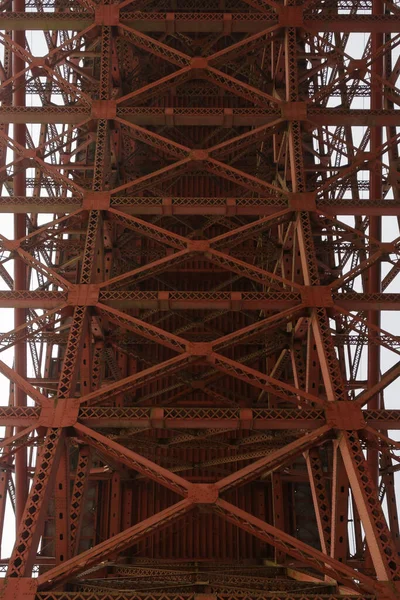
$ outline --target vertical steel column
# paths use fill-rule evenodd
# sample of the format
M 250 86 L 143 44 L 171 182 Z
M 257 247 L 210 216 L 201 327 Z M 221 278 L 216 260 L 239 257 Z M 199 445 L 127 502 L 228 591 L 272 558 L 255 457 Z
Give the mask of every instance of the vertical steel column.
M 22 518 L 28 492 L 27 467 L 27 458 L 26 449 L 21 449 L 15 456 L 16 502 L 16 530 L 18 531 L 19 524 Z M 14 367 L 17 373 L 26 379 L 27 373 L 27 349 L 25 340 L 15 344 Z M 27 269 L 25 263 L 17 257 L 14 261 L 14 290 L 26 290 L 27 280 Z M 18 164 L 15 168 L 20 169 L 14 178 L 14 195 L 19 196 L 26 196 L 26 173 Z M 13 106 L 25 107 L 25 75 L 15 85 L 13 96 Z M 26 214 L 14 214 L 14 238 L 18 239 L 25 235 L 26 227 Z M 24 148 L 26 143 L 26 124 L 14 124 L 14 140 Z M 26 308 L 14 308 L 14 327 L 16 328 L 26 323 Z M 27 394 L 17 385 L 15 391 L 15 406 L 27 406 Z M 14 76 L 25 68 L 25 62 L 17 53 L 13 53 L 13 72 Z M 12 32 L 14 41 L 22 47 L 25 47 L 25 30 L 17 30 Z M 13 8 L 14 12 L 23 12 L 25 8 L 25 0 L 13 0 Z M 14 151 L 14 160 L 18 159 L 18 154 Z
M 381 56 L 373 61 L 371 68 L 371 109 L 378 110 L 382 108 L 382 85 L 381 78 L 383 74 L 383 57 Z M 370 388 L 379 381 L 381 368 L 380 348 L 379 344 L 370 344 L 368 350 L 368 387 Z M 382 168 L 379 160 L 375 160 L 370 173 L 370 196 L 371 200 L 379 201 L 382 196 Z M 378 260 L 370 268 L 367 285 L 367 292 L 376 293 L 381 291 L 381 264 Z M 368 448 L 368 463 L 373 480 L 378 484 L 379 462 L 379 455 L 376 449 Z M 377 240 L 381 239 L 382 218 L 374 215 L 370 220 L 369 232 L 371 237 Z M 374 125 L 371 129 L 370 149 L 373 151 L 382 145 L 382 128 Z M 371 36 L 371 52 L 372 58 L 383 44 L 383 34 L 374 32 Z M 368 323 L 380 327 L 381 320 L 379 311 L 368 311 Z M 383 14 L 383 2 L 379 0 L 372 0 L 372 14 L 378 16 Z M 368 402 L 368 409 L 374 409 L 380 408 L 380 394 L 378 393 Z M 370 331 L 370 335 L 376 338 L 377 332 Z
M 75 476 L 71 497 L 71 506 L 69 524 L 70 522 L 70 555 L 73 556 L 77 554 L 79 550 L 80 537 L 84 513 L 84 509 L 87 492 L 89 484 L 89 480 L 91 464 L 91 455 L 90 448 L 86 446 L 80 446 L 79 451 Z
M 62 452 L 55 480 L 55 551 L 56 565 L 69 559 L 71 547 L 69 534 L 70 534 L 69 512 L 70 510 L 70 488 L 69 465 L 69 448 L 66 440 L 62 440 Z
M 120 532 L 120 528 L 121 514 L 120 510 L 121 498 L 121 477 L 119 472 L 115 472 L 112 477 L 110 489 L 110 502 L 109 525 L 109 538 L 113 537 Z
M 273 472 L 271 479 L 272 484 L 273 504 L 272 503 L 273 511 L 273 520 L 274 526 L 283 531 L 285 531 L 285 513 L 283 488 L 281 472 Z M 280 548 L 274 548 L 274 556 L 277 563 L 283 564 L 285 560 L 285 553 Z
M 342 457 L 339 448 L 339 442 L 335 439 L 333 447 L 332 491 L 331 514 L 331 557 L 336 559 L 342 562 L 346 562 L 348 555 L 348 541 L 349 485 L 347 474 L 345 470 Z

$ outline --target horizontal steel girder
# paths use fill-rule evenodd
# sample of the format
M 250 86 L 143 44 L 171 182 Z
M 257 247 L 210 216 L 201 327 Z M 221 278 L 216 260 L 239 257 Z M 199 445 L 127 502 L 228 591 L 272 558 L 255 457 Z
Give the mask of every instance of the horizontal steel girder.
M 98 407 L 81 407 L 78 414 L 78 419 L 88 427 L 114 428 L 197 429 L 207 429 L 212 428 L 224 430 L 240 429 L 264 431 L 271 430 L 308 430 L 317 429 L 323 425 L 326 420 L 324 411 L 317 409 L 302 410 L 290 409 L 274 409 L 262 408 L 256 409 L 222 408 L 138 407 Z M 40 421 L 40 409 L 32 407 L 21 408 L 15 407 L 0 407 L 0 420 L 6 426 L 16 426 L 27 427 Z M 400 430 L 400 410 L 387 410 L 383 409 L 371 410 L 362 410 L 362 417 L 367 425 L 381 429 Z
M 243 215 L 265 216 L 273 214 L 290 207 L 290 201 L 284 197 L 280 198 L 273 198 L 261 197 L 257 198 L 245 197 L 228 198 L 220 197 L 199 198 L 191 197 L 134 197 L 126 196 L 122 197 L 111 197 L 109 203 L 111 208 L 115 208 L 133 215 L 224 215 L 228 216 Z M 1 196 L 0 201 L 0 213 L 46 213 L 71 212 L 85 207 L 84 201 L 78 197 L 58 198 L 22 196 Z M 317 200 L 315 208 L 326 214 L 337 215 L 392 216 L 400 216 L 400 200 L 372 200 L 368 199 L 356 200 L 344 200 L 328 203 L 325 199 Z
M 52 594 L 48 594 L 40 593 L 35 595 L 34 600 L 75 600 L 174 600 L 243 600 L 243 598 L 256 600 L 259 596 L 250 592 L 244 594 L 236 593 L 223 593 L 213 594 L 209 593 L 191 594 L 178 593 L 180 594 L 166 593 L 161 594 L 151 593 L 125 592 L 122 597 L 120 593 L 112 592 L 95 592 L 92 588 L 90 596 L 84 596 L 79 592 L 64 592 L 62 597 Z M 338 594 L 332 594 L 326 595 L 307 593 L 306 597 L 304 594 L 293 592 L 273 592 L 272 596 L 273 600 L 302 600 L 306 598 L 310 600 L 378 600 L 378 598 L 373 596 L 354 596 Z M 264 595 L 263 598 L 269 598 Z
M 86 301 L 88 305 L 95 305 L 98 301 L 111 306 L 146 309 L 163 311 L 176 310 L 226 310 L 230 311 L 249 310 L 261 311 L 276 310 L 284 310 L 295 306 L 312 307 L 325 306 L 334 309 L 334 305 L 349 310 L 400 310 L 400 294 L 394 293 L 334 293 L 328 288 L 323 287 L 320 294 L 309 294 L 309 287 L 304 287 L 302 292 L 287 291 L 265 292 L 167 292 L 145 291 L 99 291 Z M 17 292 L 11 291 L 0 291 L 0 308 L 16 307 L 20 308 L 49 309 L 60 307 L 65 303 L 73 305 L 81 302 L 79 294 L 79 286 L 75 286 L 70 295 L 64 292 L 42 291 Z
M 146 18 L 142 13 L 120 13 L 119 19 L 120 23 L 142 32 L 165 32 L 192 33 L 243 32 L 254 33 L 276 25 L 286 25 L 275 13 L 261 16 L 236 13 L 232 19 L 222 14 L 206 13 L 188 13 L 181 15 L 172 13 L 168 16 L 164 13 L 153 13 Z M 47 31 L 61 29 L 67 29 L 80 31 L 93 24 L 103 24 L 98 22 L 94 13 L 86 12 L 50 14 L 24 13 L 9 12 L 1 15 L 0 20 L 0 29 L 21 31 L 22 30 L 38 30 Z M 387 15 L 378 20 L 371 15 L 347 15 L 325 18 L 303 18 L 301 25 L 306 31 L 315 32 L 355 32 L 392 33 L 398 31 L 398 17 L 394 15 Z
M 282 108 L 244 108 L 232 109 L 196 107 L 188 108 L 128 107 L 109 104 L 115 111 L 115 117 L 140 126 L 161 126 L 165 127 L 186 126 L 234 127 L 245 126 L 262 126 L 280 118 L 286 119 L 291 103 L 282 102 Z M 340 126 L 344 125 L 359 126 L 398 126 L 400 110 L 393 109 L 371 110 L 366 109 L 328 108 L 315 108 L 298 103 L 304 112 L 301 118 L 315 128 L 325 125 Z M 67 106 L 26 107 L 0 106 L 0 121 L 4 123 L 17 123 L 36 124 L 44 123 L 67 124 L 78 124 L 91 117 L 96 119 L 96 114 L 89 107 L 79 106 Z
M 51 592 L 35 593 L 35 582 L 29 582 L 21 581 L 19 582 L 10 582 L 9 587 L 21 594 L 19 597 L 29 600 L 242 600 L 243 598 L 256 600 L 259 596 L 257 593 L 254 594 L 250 591 L 243 594 L 243 592 L 217 593 L 176 593 L 172 592 L 168 593 L 131 591 L 116 592 L 101 588 L 97 590 L 93 585 L 88 592 Z M 295 591 L 293 593 L 287 592 L 274 592 L 271 596 L 275 600 L 312 600 L 379 600 L 377 596 L 370 595 L 366 596 L 357 596 L 346 594 L 327 594 L 323 595 L 306 593 L 305 595 Z

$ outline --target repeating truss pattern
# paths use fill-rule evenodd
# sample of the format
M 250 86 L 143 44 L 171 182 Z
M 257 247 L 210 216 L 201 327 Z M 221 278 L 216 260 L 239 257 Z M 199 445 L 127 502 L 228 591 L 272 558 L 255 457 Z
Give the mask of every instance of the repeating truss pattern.
M 0 559 L 0 598 L 7 600 L 285 600 L 395 600 L 400 595 L 400 540 L 395 487 L 399 464 L 400 406 L 394 402 L 400 373 L 400 334 L 395 317 L 400 308 L 400 198 L 399 194 L 400 8 L 395 1 L 363 0 L 4 0 L 0 5 L 0 212 L 14 214 L 14 230 L 5 217 L 0 233 L 0 309 L 14 308 L 14 325 L 0 333 L 0 372 L 9 387 L 9 404 L 1 407 L 0 547 L 10 535 L 6 511 L 15 513 L 16 536 L 11 555 Z

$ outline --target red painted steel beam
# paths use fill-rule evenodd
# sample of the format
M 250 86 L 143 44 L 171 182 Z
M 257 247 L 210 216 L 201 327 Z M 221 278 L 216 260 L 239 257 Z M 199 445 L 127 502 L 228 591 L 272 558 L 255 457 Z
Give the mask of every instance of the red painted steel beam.
M 383 56 L 378 56 L 371 68 L 371 109 L 378 110 L 383 108 L 382 95 L 378 82 L 383 75 Z M 371 343 L 368 352 L 368 383 L 370 389 L 379 382 L 381 371 L 381 357 L 379 347 Z M 370 270 L 367 285 L 367 292 L 372 293 L 381 292 L 381 263 L 375 263 Z M 370 176 L 370 194 L 377 196 L 382 195 L 382 167 L 377 163 Z M 368 463 L 375 485 L 378 485 L 379 471 L 379 457 L 378 452 L 371 448 L 368 452 Z M 378 240 L 382 240 L 382 220 L 378 215 L 370 218 L 370 236 Z M 379 147 L 383 140 L 383 129 L 376 125 L 371 128 L 371 148 Z M 383 45 L 384 39 L 383 35 L 376 30 L 371 36 L 371 52 L 374 56 Z M 379 0 L 372 0 L 372 15 L 379 20 L 384 14 L 384 4 Z M 380 313 L 374 309 L 368 311 L 368 322 L 376 327 L 380 327 L 381 321 Z M 368 402 L 368 408 L 376 409 L 381 407 L 381 398 L 378 393 Z M 372 330 L 371 336 L 376 338 L 376 332 Z M 371 557 L 374 561 L 374 553 L 371 549 Z
M 190 13 L 184 18 L 178 13 L 170 13 L 170 19 L 166 19 L 165 13 L 154 13 L 149 17 L 127 12 L 121 13 L 120 21 L 126 25 L 138 31 L 149 32 L 170 32 L 171 28 L 178 33 L 221 33 L 226 31 L 224 15 L 211 13 Z M 347 14 L 337 18 L 333 17 L 327 18 L 303 18 L 302 25 L 306 31 L 315 33 L 328 31 L 349 33 L 353 32 L 394 33 L 398 32 L 397 15 L 387 15 L 376 21 L 370 14 L 352 15 Z M 25 13 L 21 10 L 16 10 L 0 17 L 0 29 L 21 31 L 26 29 L 50 31 L 60 29 L 83 30 L 95 21 L 90 13 L 83 11 L 72 16 L 67 14 L 60 16 L 45 13 L 39 17 L 31 13 Z M 231 21 L 226 20 L 232 33 L 243 32 L 250 33 L 260 31 L 275 24 L 283 24 L 284 20 L 280 20 L 272 13 L 265 15 L 264 19 L 250 16 L 246 13 L 241 14 L 236 13 Z
M 26 451 L 22 450 L 15 457 L 16 471 L 16 522 L 18 531 L 18 524 L 22 518 L 26 500 L 28 495 L 27 466 L 27 456 Z M 22 341 L 15 346 L 14 361 L 15 370 L 23 379 L 27 374 L 27 351 L 26 342 Z M 18 256 L 14 263 L 14 287 L 15 291 L 26 290 L 28 272 L 25 264 Z M 26 230 L 26 214 L 14 215 L 14 239 L 24 237 Z M 23 169 L 15 177 L 14 190 L 16 195 L 26 195 L 26 173 Z M 13 105 L 19 109 L 25 108 L 25 90 L 23 86 L 19 86 L 13 93 Z M 14 140 L 24 148 L 26 143 L 26 129 L 24 124 L 14 125 Z M 15 406 L 22 407 L 27 405 L 27 397 L 25 391 L 16 384 L 14 398 Z M 26 308 L 14 308 L 14 329 L 24 324 L 26 319 Z M 13 75 L 19 74 L 25 67 L 25 62 L 19 54 L 13 54 Z M 25 31 L 14 31 L 13 39 L 20 47 L 25 48 Z M 13 7 L 16 12 L 25 10 L 25 0 L 14 0 Z M 14 160 L 18 159 L 18 152 L 14 152 Z
M 239 108 L 225 109 L 196 107 L 176 109 L 172 108 L 132 107 L 115 107 L 111 102 L 109 107 L 115 109 L 115 118 L 130 124 L 144 127 L 153 126 L 163 126 L 169 128 L 177 126 L 192 126 L 237 127 L 263 126 L 271 123 L 280 118 L 285 119 L 288 111 L 293 109 L 293 103 L 282 104 L 282 108 Z M 398 122 L 398 109 L 378 109 L 374 110 L 360 109 L 354 109 L 316 108 L 308 106 L 304 103 L 298 103 L 303 112 L 302 119 L 310 128 L 315 129 L 323 125 L 339 126 L 343 125 L 360 126 L 395 126 Z M 95 118 L 93 106 L 81 106 L 77 105 L 66 108 L 58 106 L 17 108 L 12 106 L 1 106 L 0 111 L 0 118 L 4 123 L 27 124 L 49 123 L 78 125 L 90 118 Z
M 245 215 L 261 217 L 274 214 L 290 206 L 289 201 L 285 198 L 277 199 L 273 197 L 247 198 L 235 198 L 213 197 L 207 198 L 137 197 L 124 196 L 110 198 L 110 206 L 133 215 L 172 215 L 183 216 L 192 215 L 241 216 Z M 2 196 L 0 200 L 0 212 L 35 213 L 71 212 L 84 206 L 83 200 L 77 197 L 58 198 L 54 200 L 47 197 L 34 198 L 26 196 Z M 338 215 L 395 216 L 400 216 L 400 205 L 398 200 L 375 200 L 363 199 L 356 204 L 352 201 L 344 199 L 334 203 L 316 199 L 316 208 L 324 214 L 334 216 Z
M 200 409 L 173 407 L 164 408 L 95 407 L 81 407 L 78 417 L 80 422 L 91 428 L 128 428 L 132 427 L 141 429 L 154 428 L 177 429 L 205 429 L 214 428 L 224 430 L 236 429 L 253 430 L 277 430 L 298 429 L 307 430 L 316 429 L 323 425 L 325 418 L 324 411 L 319 409 L 300 410 L 296 409 L 271 409 L 267 408 L 251 409 L 246 408 L 242 409 L 219 407 Z M 5 407 L 0 409 L 1 421 L 7 426 L 19 426 L 24 428 L 43 422 L 38 409 L 29 407 L 23 410 Z M 389 409 L 370 410 L 366 409 L 361 413 L 366 424 L 376 428 L 397 430 L 400 426 L 400 410 Z M 330 416 L 328 412 L 328 421 Z
M 122 0 L 119 5 L 83 0 L 61 7 L 17 0 L 0 8 L 0 104 L 0 212 L 13 213 L 21 229 L 13 236 L 1 229 L 0 309 L 12 308 L 20 318 L 12 330 L 0 334 L 0 351 L 17 348 L 13 367 L 4 354 L 0 371 L 20 393 L 15 406 L 0 407 L 0 424 L 6 427 L 1 464 L 9 475 L 1 487 L 13 501 L 13 472 L 17 480 L 17 538 L 2 591 L 4 599 L 51 600 L 57 593 L 70 600 L 78 593 L 104 599 L 112 586 L 129 598 L 177 598 L 171 583 L 190 584 L 191 600 L 221 600 L 268 590 L 276 596 L 347 597 L 353 592 L 385 600 L 397 599 L 400 583 L 394 483 L 399 445 L 384 432 L 400 428 L 400 411 L 385 408 L 386 389 L 400 377 L 400 363 L 385 367 L 387 353 L 400 354 L 399 336 L 380 327 L 380 311 L 398 311 L 399 241 L 394 218 L 381 241 L 381 217 L 400 217 L 398 132 L 399 10 L 378 0 L 330 5 L 313 1 L 245 0 L 240 9 L 230 0 L 217 7 L 208 0 L 192 0 L 189 6 L 167 0 L 155 10 L 150 0 Z M 25 476 L 33 481 L 24 507 L 21 498 L 21 458 L 28 448 Z M 257 574 L 256 563 L 266 559 L 282 562 L 274 574 Z M 119 557 L 133 570 L 126 575 L 110 565 Z M 350 34 L 364 31 L 361 52 Z M 225 564 L 241 558 L 232 576 Z M 36 557 L 40 538 L 47 562 Z M 381 507 L 388 501 L 388 524 Z M 360 369 L 367 359 L 367 380 Z M 4 500 L 0 510 L 4 530 Z
M 331 300 L 324 298 L 325 288 L 318 294 L 310 294 L 309 289 L 305 287 L 302 293 L 279 291 L 269 293 L 233 292 L 208 293 L 204 292 L 159 292 L 101 291 L 98 295 L 102 303 L 111 306 L 127 308 L 154 309 L 161 311 L 178 310 L 220 310 L 233 311 L 250 310 L 265 311 L 288 310 L 296 307 L 333 306 L 333 301 L 336 307 L 351 311 L 358 308 L 362 310 L 399 310 L 400 304 L 400 294 L 392 293 L 332 293 Z M 19 307 L 17 308 L 53 309 L 57 308 L 62 309 L 66 303 L 73 305 L 79 300 L 79 288 L 72 290 L 70 294 L 63 292 L 12 292 L 5 291 L 0 293 L 0 308 Z M 92 301 L 88 300 L 91 305 L 96 305 L 96 296 Z M 126 318 L 127 328 L 130 321 Z M 136 327 L 132 331 L 137 332 Z

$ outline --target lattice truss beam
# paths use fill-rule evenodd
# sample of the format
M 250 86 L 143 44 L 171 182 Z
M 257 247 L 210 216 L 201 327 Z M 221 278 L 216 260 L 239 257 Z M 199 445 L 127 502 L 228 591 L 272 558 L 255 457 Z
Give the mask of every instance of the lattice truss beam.
M 400 446 L 391 430 L 400 430 L 400 407 L 394 403 L 400 372 L 400 346 L 395 315 L 400 307 L 399 86 L 400 8 L 377 0 L 287 0 L 121 0 L 5 0 L 0 5 L 0 211 L 14 214 L 14 232 L 5 217 L 0 232 L 0 308 L 14 308 L 14 326 L 0 334 L 0 371 L 9 391 L 9 405 L 1 407 L 0 543 L 10 538 L 8 511 L 15 512 L 16 538 L 10 558 L 2 552 L 0 598 L 35 600 L 226 600 L 265 596 L 281 599 L 397 599 L 400 593 L 400 543 L 395 488 Z

